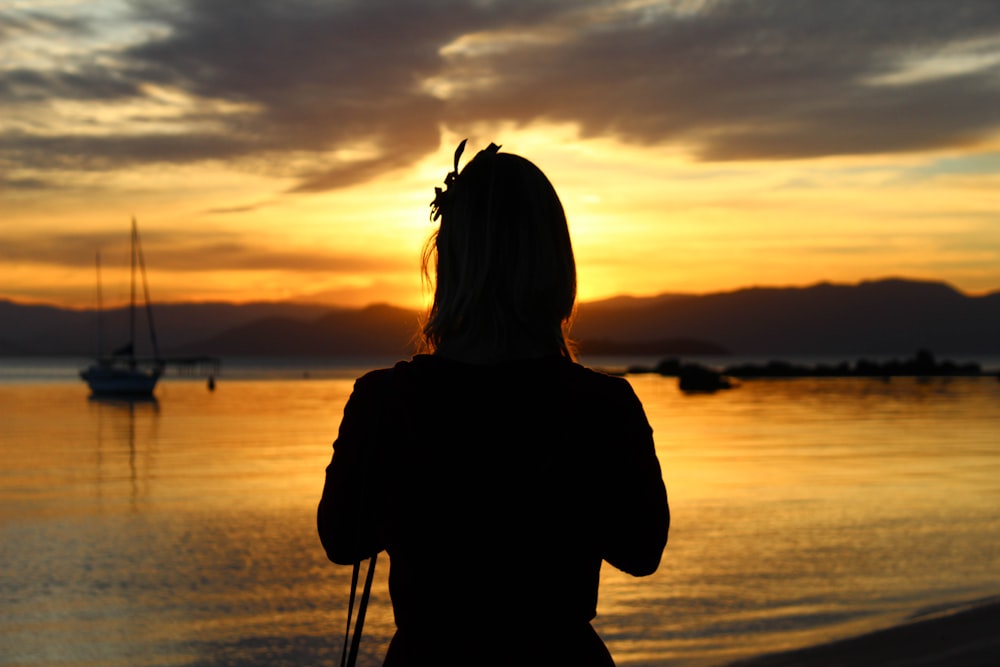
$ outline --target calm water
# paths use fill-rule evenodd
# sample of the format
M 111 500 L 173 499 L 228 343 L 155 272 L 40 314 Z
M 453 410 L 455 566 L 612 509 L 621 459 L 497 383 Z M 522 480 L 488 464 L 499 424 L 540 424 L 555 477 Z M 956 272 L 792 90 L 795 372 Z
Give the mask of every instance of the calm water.
M 6 364 L 0 370 L 0 666 L 99 666 L 321 665 L 339 660 L 350 571 L 327 562 L 315 535 L 314 514 L 337 426 L 357 369 L 298 367 L 228 368 L 212 393 L 201 380 L 164 379 L 154 404 L 88 401 L 86 389 L 66 363 Z M 675 521 L 660 572 L 635 580 L 605 567 L 596 626 L 621 664 L 715 665 L 742 656 L 832 638 L 890 624 L 920 609 L 1000 594 L 1000 382 L 993 378 L 929 381 L 840 379 L 748 382 L 733 392 L 685 397 L 668 378 L 631 377 L 655 431 Z M 393 629 L 382 560 L 366 628 L 366 664 L 376 664 Z M 447 641 L 447 619 L 442 619 L 442 641 Z

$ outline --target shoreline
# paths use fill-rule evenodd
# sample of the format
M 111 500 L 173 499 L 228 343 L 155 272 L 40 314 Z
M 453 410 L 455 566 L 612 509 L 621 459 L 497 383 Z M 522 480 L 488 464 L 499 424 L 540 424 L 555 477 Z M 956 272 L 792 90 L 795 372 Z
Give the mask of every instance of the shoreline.
M 1000 664 L 1000 596 L 993 596 L 945 607 L 938 606 L 916 612 L 899 624 L 864 634 L 804 648 L 766 654 L 727 663 L 723 667 L 830 667 L 850 665 L 878 665 L 885 667 L 919 666 L 924 667 L 939 667 L 960 665 L 964 667 L 983 667 Z

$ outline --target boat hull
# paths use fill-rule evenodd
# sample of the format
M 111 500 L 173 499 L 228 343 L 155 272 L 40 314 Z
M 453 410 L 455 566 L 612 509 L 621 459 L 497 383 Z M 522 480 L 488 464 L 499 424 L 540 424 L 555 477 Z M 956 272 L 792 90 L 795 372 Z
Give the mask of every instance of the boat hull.
M 152 396 L 160 375 L 158 370 L 148 372 L 137 369 L 111 368 L 94 365 L 80 372 L 80 377 L 87 382 L 92 394 L 104 396 Z

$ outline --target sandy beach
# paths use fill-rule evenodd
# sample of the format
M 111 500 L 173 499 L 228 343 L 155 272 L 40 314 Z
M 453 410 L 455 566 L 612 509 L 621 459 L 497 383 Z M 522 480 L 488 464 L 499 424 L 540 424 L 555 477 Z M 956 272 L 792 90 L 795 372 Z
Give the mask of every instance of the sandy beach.
M 881 667 L 919 666 L 924 667 L 970 667 L 1000 665 L 1000 598 L 994 597 L 958 607 L 932 610 L 914 615 L 911 619 L 897 626 L 863 635 L 803 649 L 766 655 L 746 660 L 730 663 L 729 667 L 826 667 L 852 665 L 877 665 Z

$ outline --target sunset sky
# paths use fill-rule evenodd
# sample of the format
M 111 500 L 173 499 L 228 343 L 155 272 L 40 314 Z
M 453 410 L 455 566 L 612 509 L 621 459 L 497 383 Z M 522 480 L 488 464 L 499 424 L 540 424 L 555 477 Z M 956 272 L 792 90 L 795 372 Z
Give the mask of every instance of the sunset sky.
M 577 255 L 581 301 L 621 294 L 715 291 L 753 285 L 803 285 L 898 276 L 945 281 L 973 295 L 1000 289 L 1000 4 L 995 0 L 474 1 L 334 0 L 0 0 L 0 298 L 79 307 L 95 306 L 95 253 L 101 251 L 105 302 L 125 298 L 128 236 L 132 214 L 138 218 L 154 301 L 295 299 L 356 306 L 376 301 L 420 305 L 419 249 L 432 230 L 428 205 L 449 168 L 455 145 L 468 136 L 470 155 L 493 141 L 534 161 L 550 176 L 567 209 Z

